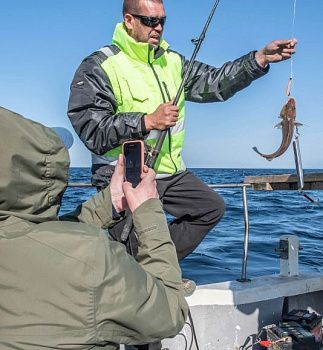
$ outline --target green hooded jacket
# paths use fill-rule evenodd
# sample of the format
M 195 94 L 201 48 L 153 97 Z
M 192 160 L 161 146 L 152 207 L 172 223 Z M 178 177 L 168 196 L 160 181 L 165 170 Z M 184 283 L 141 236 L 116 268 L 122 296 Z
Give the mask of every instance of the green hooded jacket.
M 184 324 L 187 313 L 187 305 L 181 289 L 181 273 L 160 202 L 155 199 L 147 200 L 133 213 L 134 223 L 139 240 L 139 249 L 137 262 L 127 254 L 122 244 L 109 240 L 105 229 L 113 224 L 111 199 L 109 188 L 96 194 L 70 214 L 59 219 L 58 213 L 62 196 L 67 184 L 69 160 L 68 153 L 54 131 L 0 107 L 0 145 L 1 149 L 0 188 L 0 349 L 103 349 L 115 348 L 117 343 L 141 344 L 176 335 Z

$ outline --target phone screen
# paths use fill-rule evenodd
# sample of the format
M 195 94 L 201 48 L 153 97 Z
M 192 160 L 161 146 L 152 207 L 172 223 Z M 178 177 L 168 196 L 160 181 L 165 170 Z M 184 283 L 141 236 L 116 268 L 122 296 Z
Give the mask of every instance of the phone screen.
M 142 157 L 141 143 L 137 142 L 132 142 L 134 143 L 129 142 L 124 144 L 124 152 L 126 172 L 125 177 L 126 175 L 126 180 L 132 184 L 134 188 L 135 187 L 140 183 L 141 177 L 141 170 L 142 162 L 141 155 Z

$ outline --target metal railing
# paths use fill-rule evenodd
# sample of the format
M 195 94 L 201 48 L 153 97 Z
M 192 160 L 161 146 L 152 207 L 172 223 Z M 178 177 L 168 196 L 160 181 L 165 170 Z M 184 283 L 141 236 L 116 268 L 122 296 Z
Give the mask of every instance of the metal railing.
M 244 214 L 244 223 L 245 227 L 244 240 L 243 252 L 241 277 L 236 281 L 243 282 L 248 282 L 251 280 L 247 278 L 247 260 L 248 256 L 249 238 L 249 219 L 248 212 L 247 193 L 246 189 L 252 185 L 246 184 L 241 183 L 239 184 L 215 184 L 217 185 L 212 184 L 207 186 L 213 189 L 236 188 L 241 188 L 242 192 L 242 198 Z M 92 187 L 91 183 L 82 183 L 70 182 L 67 187 Z
M 241 277 L 236 281 L 243 282 L 250 282 L 250 279 L 247 278 L 247 260 L 248 256 L 249 238 L 249 219 L 248 212 L 247 193 L 246 188 L 251 186 L 250 184 L 246 184 L 240 183 L 242 184 L 225 184 L 209 185 L 209 187 L 214 189 L 233 188 L 241 188 L 242 190 L 242 196 L 244 215 L 244 223 L 245 227 L 244 240 L 244 244 L 242 262 L 242 266 Z

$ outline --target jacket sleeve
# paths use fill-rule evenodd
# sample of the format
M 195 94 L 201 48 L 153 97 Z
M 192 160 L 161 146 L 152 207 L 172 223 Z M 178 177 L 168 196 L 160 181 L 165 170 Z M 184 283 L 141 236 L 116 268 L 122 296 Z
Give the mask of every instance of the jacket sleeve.
M 120 220 L 114 220 L 113 215 L 112 204 L 110 190 L 110 186 L 97 193 L 91 197 L 86 201 L 80 205 L 73 211 L 59 217 L 60 221 L 68 221 L 85 223 L 94 225 L 100 228 L 106 228 L 110 227 Z
M 192 70 L 185 85 L 185 92 L 186 100 L 194 102 L 206 103 L 207 102 L 221 102 L 226 100 L 231 97 L 237 92 L 250 85 L 252 81 L 253 81 L 267 73 L 269 69 L 269 65 L 265 68 L 260 67 L 257 63 L 255 57 L 255 51 L 254 51 L 231 62 L 231 61 L 224 64 L 220 69 L 197 61 L 194 62 Z M 183 74 L 185 74 L 189 62 L 184 59 L 183 62 Z
M 100 52 L 97 52 L 85 59 L 77 70 L 73 79 L 71 86 L 68 107 L 68 115 L 73 126 L 76 132 L 87 148 L 96 154 L 101 155 L 130 139 L 141 139 L 148 133 L 143 128 L 143 113 L 116 113 L 118 107 L 112 87 L 109 78 L 100 65 L 107 57 Z
M 97 309 L 96 319 L 100 341 L 109 340 L 115 343 L 122 343 L 131 345 L 154 342 L 167 337 L 175 336 L 183 327 L 187 316 L 188 308 L 181 287 L 181 274 L 174 245 L 171 240 L 165 216 L 160 201 L 152 199 L 145 202 L 134 212 L 133 217 L 139 244 L 138 249 L 137 262 L 125 252 L 125 248 L 121 244 L 105 239 L 105 247 L 100 245 L 101 253 L 105 255 L 105 264 L 102 268 L 102 281 L 98 287 L 96 295 Z

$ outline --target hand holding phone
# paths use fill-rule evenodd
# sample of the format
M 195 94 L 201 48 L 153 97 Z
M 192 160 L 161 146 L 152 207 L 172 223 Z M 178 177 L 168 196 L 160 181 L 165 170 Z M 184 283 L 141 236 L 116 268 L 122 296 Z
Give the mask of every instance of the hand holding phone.
M 145 166 L 144 172 L 140 184 L 134 189 L 131 184 L 126 181 L 123 185 L 123 190 L 127 201 L 128 207 L 132 213 L 141 205 L 146 201 L 154 198 L 158 199 L 159 195 L 157 190 L 156 179 L 155 180 L 156 175 L 153 170 Z
M 144 145 L 143 141 L 139 140 L 133 141 L 128 141 L 124 143 L 122 149 L 124 158 L 125 166 L 125 179 L 132 184 L 132 187 L 136 187 L 140 183 L 141 179 L 141 175 L 143 170 L 144 160 Z

